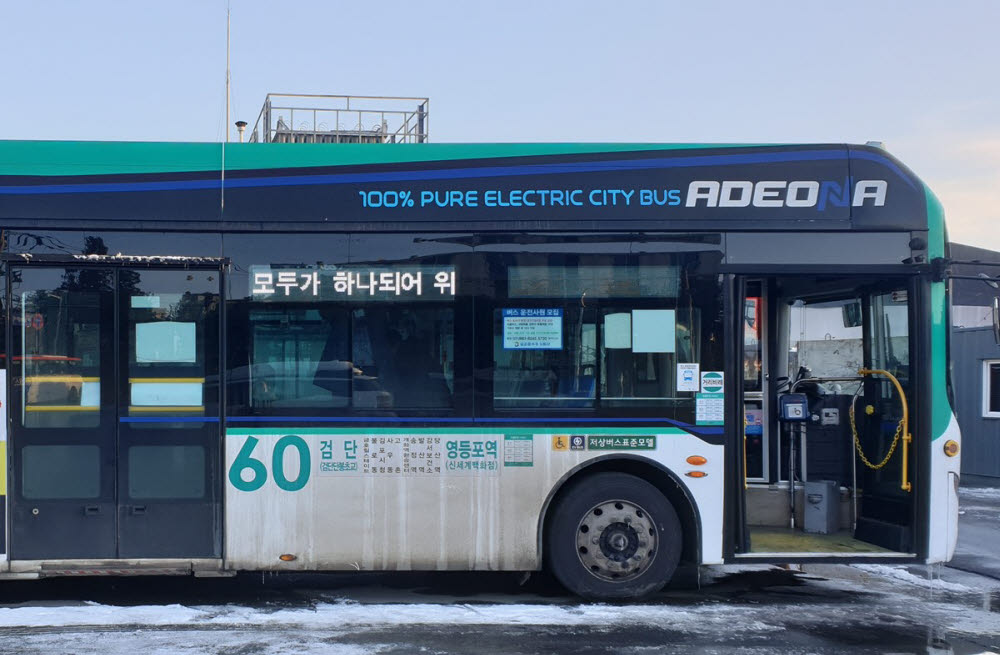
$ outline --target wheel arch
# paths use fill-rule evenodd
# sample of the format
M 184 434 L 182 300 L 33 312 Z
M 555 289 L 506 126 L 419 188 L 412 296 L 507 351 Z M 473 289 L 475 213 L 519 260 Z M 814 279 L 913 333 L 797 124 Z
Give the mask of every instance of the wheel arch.
M 674 507 L 683 529 L 681 563 L 701 564 L 701 520 L 697 505 L 687 488 L 673 471 L 658 462 L 644 457 L 632 455 L 609 454 L 583 462 L 564 474 L 551 489 L 542 506 L 537 527 L 537 549 L 538 567 L 541 568 L 544 554 L 546 529 L 551 509 L 573 484 L 593 474 L 601 472 L 616 472 L 634 475 L 654 485 Z

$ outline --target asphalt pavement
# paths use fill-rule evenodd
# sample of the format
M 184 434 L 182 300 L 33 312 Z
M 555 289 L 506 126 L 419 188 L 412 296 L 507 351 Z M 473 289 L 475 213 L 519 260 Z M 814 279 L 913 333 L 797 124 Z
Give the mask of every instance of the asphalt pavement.
M 962 487 L 960 493 L 959 539 L 955 555 L 947 567 L 981 575 L 1000 581 L 1000 488 L 988 487 Z
M 777 652 L 811 654 L 903 653 L 971 655 L 1000 651 L 1000 585 L 987 578 L 954 570 L 951 580 L 926 579 L 898 568 L 830 566 L 825 570 L 797 570 L 759 565 L 705 568 L 699 587 L 667 590 L 642 603 L 585 603 L 537 580 L 522 586 L 509 574 L 390 574 L 279 576 L 243 576 L 225 581 L 184 578 L 58 579 L 0 584 L 0 654 L 25 655 L 72 653 L 80 655 L 193 654 L 233 655 L 327 653 L 336 655 L 469 654 L 479 655 L 711 653 L 761 655 Z

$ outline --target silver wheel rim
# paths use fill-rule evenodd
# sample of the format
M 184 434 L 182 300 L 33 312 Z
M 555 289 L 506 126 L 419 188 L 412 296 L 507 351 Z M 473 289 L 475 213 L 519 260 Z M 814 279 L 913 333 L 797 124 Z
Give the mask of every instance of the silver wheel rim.
M 657 552 L 657 529 L 647 512 L 637 504 L 622 500 L 610 500 L 596 505 L 584 515 L 578 525 L 576 536 L 577 555 L 584 568 L 597 578 L 610 582 L 625 582 L 638 577 L 649 568 Z

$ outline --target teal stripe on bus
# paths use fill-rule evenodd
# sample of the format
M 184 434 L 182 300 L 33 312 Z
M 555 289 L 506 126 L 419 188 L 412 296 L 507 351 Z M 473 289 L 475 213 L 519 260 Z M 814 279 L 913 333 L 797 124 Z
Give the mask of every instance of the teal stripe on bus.
M 946 282 L 931 282 L 930 299 L 931 339 L 930 375 L 932 405 L 931 410 L 931 439 L 935 440 L 944 435 L 948 428 L 953 412 L 948 398 L 947 387 L 947 368 L 948 364 L 947 347 L 948 316 L 946 310 Z M 928 226 L 928 258 L 932 261 L 945 255 L 946 232 L 943 206 L 933 192 L 925 186 Z
M 237 144 L 225 144 L 225 169 L 231 171 L 282 168 L 407 163 L 491 158 L 654 151 L 759 147 L 766 144 L 672 144 L 624 143 L 434 144 Z M 223 143 L 204 143 L 0 141 L 0 175 L 44 176 L 138 174 L 216 171 L 221 170 L 223 159 Z

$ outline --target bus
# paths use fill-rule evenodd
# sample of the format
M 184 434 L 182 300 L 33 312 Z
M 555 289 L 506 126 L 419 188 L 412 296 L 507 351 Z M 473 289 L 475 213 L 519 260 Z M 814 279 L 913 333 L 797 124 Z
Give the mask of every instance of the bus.
M 549 571 L 571 592 L 590 599 L 638 599 L 665 587 L 679 567 L 742 562 L 943 562 L 956 544 L 960 437 L 948 394 L 946 233 L 940 202 L 915 175 L 878 145 L 455 144 L 264 144 L 0 141 L 3 302 L 2 358 L 2 578 L 116 574 L 234 575 L 237 571 Z

